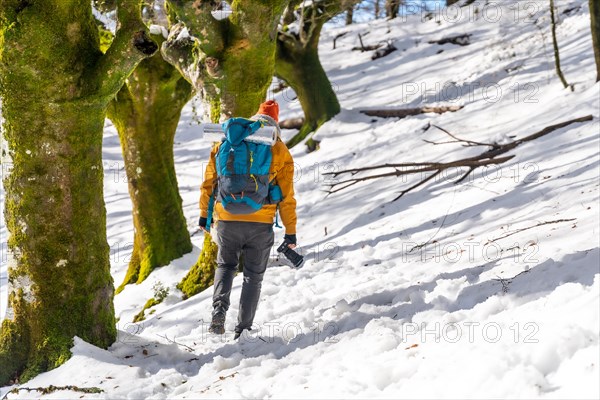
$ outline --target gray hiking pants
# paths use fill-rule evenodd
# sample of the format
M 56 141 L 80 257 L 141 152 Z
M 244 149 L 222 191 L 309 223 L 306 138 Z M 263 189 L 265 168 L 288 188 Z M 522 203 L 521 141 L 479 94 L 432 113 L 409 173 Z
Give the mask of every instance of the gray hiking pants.
M 253 322 L 259 299 L 263 277 L 274 240 L 274 233 L 271 224 L 253 222 L 219 221 L 216 228 L 215 240 L 219 247 L 217 258 L 218 267 L 215 272 L 214 283 L 213 306 L 214 312 L 220 311 L 226 312 L 229 307 L 233 279 L 238 268 L 238 263 L 241 253 L 243 256 L 243 282 L 239 308 L 238 323 L 235 329 L 237 333 L 250 328 Z

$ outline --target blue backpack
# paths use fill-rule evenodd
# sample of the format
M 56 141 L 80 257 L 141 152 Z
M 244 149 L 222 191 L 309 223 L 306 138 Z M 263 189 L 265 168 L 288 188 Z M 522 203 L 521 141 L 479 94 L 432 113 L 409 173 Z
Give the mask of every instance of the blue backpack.
M 226 138 L 221 144 L 216 156 L 217 185 L 216 190 L 216 200 L 220 202 L 225 210 L 233 214 L 251 214 L 261 209 L 264 204 L 275 204 L 281 200 L 281 191 L 279 186 L 269 184 L 269 172 L 272 161 L 271 145 L 250 142 L 243 140 L 263 126 L 264 122 L 251 120 L 243 118 L 231 118 L 222 124 Z

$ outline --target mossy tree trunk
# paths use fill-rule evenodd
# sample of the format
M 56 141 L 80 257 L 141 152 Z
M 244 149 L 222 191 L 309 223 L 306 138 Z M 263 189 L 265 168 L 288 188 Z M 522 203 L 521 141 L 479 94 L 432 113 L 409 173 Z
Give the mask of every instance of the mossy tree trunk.
M 182 209 L 182 201 L 179 194 L 174 164 L 173 149 L 174 139 L 182 108 L 191 97 L 192 87 L 171 64 L 167 63 L 159 53 L 141 62 L 108 108 L 108 116 L 114 123 L 118 131 L 124 158 L 130 196 L 133 206 L 134 236 L 134 245 L 127 273 L 123 282 L 116 291 L 120 292 L 126 284 L 143 282 L 154 268 L 165 265 L 193 249 Z M 163 41 L 162 36 L 151 36 L 158 43 Z
M 109 51 L 103 55 L 99 48 L 98 35 L 89 0 L 49 0 L 42 2 L 3 0 L 0 4 L 0 91 L 3 101 L 3 136 L 7 142 L 13 170 L 3 179 L 6 191 L 5 216 L 9 233 L 9 307 L 0 332 L 0 386 L 16 380 L 24 381 L 40 372 L 56 367 L 69 358 L 74 335 L 105 349 L 115 340 L 116 332 L 113 302 L 113 283 L 110 271 L 103 192 L 102 135 L 106 107 L 139 61 L 156 51 L 157 46 L 146 34 L 136 2 L 122 2 L 118 13 L 120 28 Z
M 353 8 L 359 2 L 355 0 L 340 1 L 336 0 L 322 0 L 301 8 L 299 19 L 295 9 L 303 3 L 296 0 L 288 6 L 285 14 L 283 27 L 278 34 L 276 65 L 276 75 L 287 82 L 295 90 L 305 115 L 304 123 L 299 132 L 288 141 L 287 145 L 291 147 L 303 141 L 310 133 L 315 131 L 319 126 L 340 112 L 340 104 L 329 80 L 319 60 L 318 51 L 319 38 L 323 25 L 329 20 L 342 12 Z M 293 33 L 288 30 L 288 25 L 298 21 L 300 26 L 297 33 Z M 317 143 L 309 138 L 307 145 L 311 151 L 317 147 Z
M 161 46 L 164 58 L 176 67 L 202 96 L 206 105 L 205 118 L 215 123 L 230 117 L 249 117 L 253 115 L 264 100 L 274 75 L 277 26 L 288 0 L 243 0 L 235 1 L 231 4 L 233 12 L 228 18 L 217 20 L 210 14 L 220 2 L 208 0 L 167 0 L 166 4 L 171 22 L 176 23 L 171 29 L 168 40 Z M 211 286 L 216 266 L 217 245 L 206 235 L 202 251 L 196 263 L 178 286 L 187 298 Z M 188 29 L 190 36 L 184 34 L 183 29 Z
M 590 0 L 589 4 L 591 20 L 591 28 L 593 43 L 595 58 L 597 69 L 597 82 L 600 82 L 600 3 L 596 0 Z

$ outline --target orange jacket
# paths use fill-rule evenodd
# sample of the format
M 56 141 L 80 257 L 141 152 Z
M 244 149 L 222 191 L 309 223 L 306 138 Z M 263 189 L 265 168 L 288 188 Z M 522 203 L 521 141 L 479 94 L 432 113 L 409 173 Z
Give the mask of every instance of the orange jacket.
M 286 234 L 296 234 L 296 201 L 294 197 L 294 189 L 293 185 L 294 173 L 294 163 L 291 155 L 286 145 L 278 138 L 275 144 L 272 148 L 272 161 L 269 173 L 269 181 L 274 182 L 281 188 L 283 199 L 279 204 L 280 216 L 286 230 Z M 232 214 L 226 211 L 219 201 L 214 206 L 216 220 L 256 222 L 267 223 L 273 224 L 277 207 L 275 204 L 269 204 L 263 205 L 261 209 L 251 214 Z M 206 168 L 204 181 L 201 187 L 200 206 L 201 216 L 207 218 L 209 200 L 217 181 L 217 176 L 215 162 L 215 157 L 218 151 L 220 143 L 214 145 L 210 155 L 209 163 Z

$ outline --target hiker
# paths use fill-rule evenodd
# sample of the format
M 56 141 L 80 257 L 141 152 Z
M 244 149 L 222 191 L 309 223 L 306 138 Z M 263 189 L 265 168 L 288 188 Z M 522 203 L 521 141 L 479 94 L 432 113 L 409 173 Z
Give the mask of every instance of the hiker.
M 270 100 L 261 104 L 256 115 L 243 122 L 277 127 L 277 140 L 273 146 L 258 146 L 241 141 L 236 135 L 238 126 L 224 124 L 233 142 L 244 149 L 235 153 L 230 140 L 215 144 L 212 150 L 201 189 L 200 206 L 201 215 L 199 225 L 205 231 L 210 228 L 209 210 L 213 201 L 216 224 L 214 239 L 218 246 L 217 267 L 214 278 L 213 311 L 209 332 L 223 335 L 226 313 L 229 307 L 233 279 L 238 267 L 239 257 L 243 254 L 243 281 L 238 318 L 234 339 L 238 339 L 243 331 L 251 329 L 259 299 L 263 277 L 274 240 L 273 224 L 277 210 L 285 227 L 285 236 L 290 248 L 296 247 L 296 203 L 293 185 L 294 166 L 292 156 L 280 137 L 280 129 L 278 124 L 279 108 L 277 102 Z M 236 177 L 242 176 L 243 181 L 241 193 L 227 193 L 228 188 L 235 186 Z M 268 191 L 267 199 L 258 204 L 253 199 L 260 199 L 260 194 Z M 222 171 L 234 168 L 236 175 L 225 177 Z

